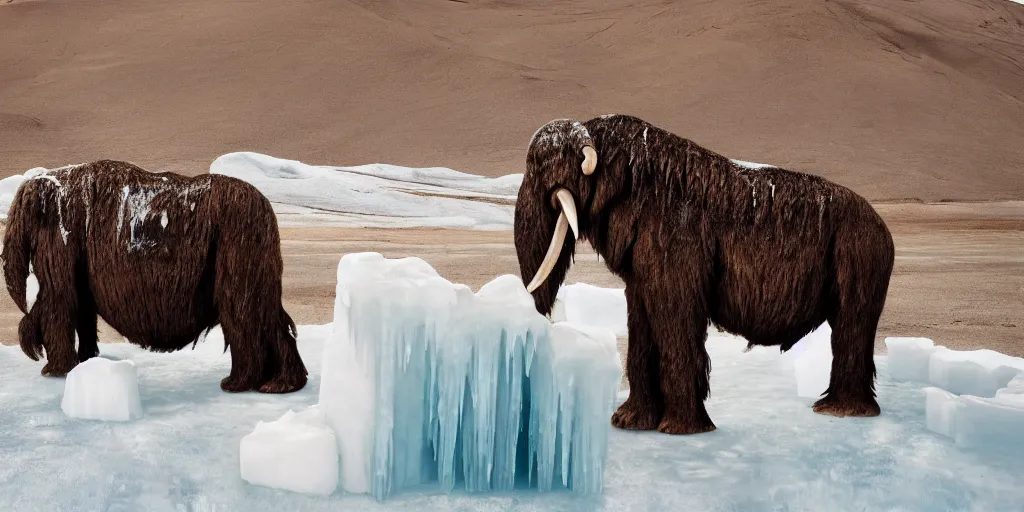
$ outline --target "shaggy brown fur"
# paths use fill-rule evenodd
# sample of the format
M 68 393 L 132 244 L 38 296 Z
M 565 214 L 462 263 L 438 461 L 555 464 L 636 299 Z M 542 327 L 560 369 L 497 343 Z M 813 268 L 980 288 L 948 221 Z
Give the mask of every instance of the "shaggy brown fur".
M 875 332 L 885 301 L 894 258 L 894 246 L 888 229 L 869 203 L 852 191 L 819 177 L 772 167 L 751 169 L 632 116 L 606 116 L 581 123 L 562 119 L 543 126 L 532 139 L 515 213 L 515 242 L 524 282 L 533 277 L 544 257 L 560 208 L 551 195 L 562 186 L 575 197 L 581 239 L 589 240 L 611 270 L 625 281 L 628 313 L 627 375 L 632 392 L 611 419 L 615 427 L 678 434 L 704 433 L 715 428 L 703 405 L 709 391 L 710 361 L 704 345 L 709 323 L 746 338 L 752 346 L 779 346 L 783 352 L 825 320 L 831 324 L 833 361 L 830 384 L 824 396 L 813 405 L 816 412 L 840 416 L 874 416 L 881 412 L 875 398 L 873 350 Z M 568 235 L 555 269 L 534 293 L 537 310 L 547 315 L 570 265 L 576 241 Z M 585 144 L 595 147 L 598 157 L 596 171 L 588 177 L 580 171 Z
M 269 202 L 258 190 L 243 181 L 219 175 L 202 175 L 191 179 L 171 173 L 150 173 L 129 163 L 108 160 L 47 171 L 23 182 L 12 203 L 2 254 L 7 290 L 24 315 L 18 329 L 22 350 L 35 361 L 46 352 L 43 375 L 63 376 L 80 362 L 97 355 L 97 314 L 133 344 L 158 352 L 176 351 L 194 343 L 211 328 L 220 324 L 232 359 L 231 374 L 220 383 L 224 391 L 239 392 L 255 389 L 268 393 L 287 393 L 303 388 L 308 374 L 297 350 L 295 325 L 281 304 L 283 264 L 276 218 Z M 31 311 L 26 308 L 26 283 L 30 261 L 39 282 L 39 293 Z

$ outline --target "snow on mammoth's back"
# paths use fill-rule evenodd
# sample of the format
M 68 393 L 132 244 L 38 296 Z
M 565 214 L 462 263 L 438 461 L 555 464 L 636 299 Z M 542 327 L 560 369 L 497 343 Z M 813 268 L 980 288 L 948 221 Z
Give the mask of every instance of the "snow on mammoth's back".
M 503 274 L 474 293 L 466 285 L 450 283 L 420 258 L 387 259 L 375 252 L 345 255 L 339 263 L 334 328 L 324 348 L 319 402 L 338 438 L 341 461 L 340 486 L 345 490 L 384 499 L 405 488 L 429 484 L 448 492 L 459 486 L 470 492 L 504 491 L 527 487 L 545 491 L 562 487 L 588 494 L 602 489 L 610 417 L 622 371 L 613 332 L 561 322 L 553 325 L 535 310 L 533 300 L 518 277 Z

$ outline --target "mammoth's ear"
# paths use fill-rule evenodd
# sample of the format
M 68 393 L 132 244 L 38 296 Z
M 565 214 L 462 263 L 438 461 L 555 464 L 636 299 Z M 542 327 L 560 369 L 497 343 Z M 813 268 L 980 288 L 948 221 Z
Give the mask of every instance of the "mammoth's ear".
M 628 167 L 630 156 L 626 151 L 608 151 L 603 156 L 600 167 L 600 173 L 594 174 L 598 179 L 593 179 L 590 184 L 592 186 L 590 200 L 588 207 L 587 214 L 592 216 L 603 210 L 618 198 L 628 197 L 631 193 L 633 186 L 633 176 Z

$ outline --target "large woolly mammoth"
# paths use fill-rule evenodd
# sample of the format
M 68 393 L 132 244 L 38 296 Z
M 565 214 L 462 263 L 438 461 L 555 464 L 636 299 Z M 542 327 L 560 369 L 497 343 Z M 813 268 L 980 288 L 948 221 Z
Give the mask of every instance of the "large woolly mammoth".
M 47 171 L 28 178 L 18 189 L 10 208 L 2 253 L 7 290 L 24 315 L 18 328 L 21 348 L 33 361 L 46 354 L 42 375 L 63 376 L 83 360 L 97 355 L 97 314 L 132 343 L 157 352 L 176 351 L 196 342 L 205 332 L 220 323 L 231 354 L 231 372 L 220 384 L 225 391 L 237 392 L 255 389 L 269 393 L 287 393 L 303 388 L 308 374 L 297 350 L 294 323 L 282 306 L 282 260 L 277 222 L 269 202 L 257 189 L 240 180 L 215 174 L 189 178 L 170 173 L 150 173 L 127 162 L 101 161 Z M 29 310 L 25 297 L 30 262 L 40 284 L 37 299 Z
M 893 242 L 887 227 L 867 201 L 850 190 L 819 177 L 772 167 L 751 168 L 634 117 L 615 115 L 586 121 L 555 120 L 540 128 L 531 141 L 514 219 L 514 237 L 522 274 L 541 314 L 548 314 L 569 267 L 577 239 L 589 241 L 613 272 L 624 280 L 628 312 L 627 372 L 631 393 L 612 417 L 614 427 L 688 435 L 716 429 L 703 404 L 709 392 L 710 361 L 704 346 L 709 323 L 746 338 L 752 346 L 779 346 L 784 351 L 824 321 L 831 323 L 833 360 L 829 388 L 813 408 L 815 412 L 839 416 L 875 416 L 881 412 L 875 398 L 873 350 L 876 327 L 883 309 L 894 258 Z

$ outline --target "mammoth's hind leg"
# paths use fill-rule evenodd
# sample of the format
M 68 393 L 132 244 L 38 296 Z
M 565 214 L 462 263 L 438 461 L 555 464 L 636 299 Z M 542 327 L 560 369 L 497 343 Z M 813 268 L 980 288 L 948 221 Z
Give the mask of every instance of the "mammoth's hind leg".
M 840 311 L 832 332 L 831 342 L 833 357 L 829 387 L 825 392 L 824 397 L 815 402 L 813 408 L 814 412 L 841 417 L 849 416 L 862 417 L 878 416 L 881 410 L 876 400 L 874 388 L 875 366 L 873 358 L 875 327 L 878 321 L 878 315 L 870 313 L 860 314 L 854 312 Z
M 40 321 L 39 309 L 33 308 L 20 320 L 18 331 L 19 343 L 24 353 L 34 361 L 38 361 L 44 354 Z
M 657 428 L 661 418 L 660 402 L 659 367 L 657 352 L 651 332 L 650 321 L 642 300 L 634 287 L 626 286 L 628 340 L 626 368 L 626 374 L 630 390 L 628 398 L 612 416 L 612 424 L 615 428 L 634 430 L 653 430 Z
M 298 352 L 296 337 L 297 333 L 293 321 L 282 306 L 277 316 L 278 322 L 268 322 L 268 328 L 265 335 L 268 338 L 263 346 L 273 354 L 267 360 L 266 370 L 273 373 L 267 382 L 260 386 L 259 391 L 265 393 L 288 393 L 300 390 L 306 385 L 308 372 Z
M 814 404 L 813 410 L 818 413 L 842 417 L 847 416 L 875 417 L 881 413 L 875 397 L 874 339 L 878 323 L 883 310 L 892 266 L 891 251 L 847 250 L 837 250 L 836 307 L 829 319 L 833 329 L 831 340 L 833 358 L 829 385 L 824 396 Z
M 710 359 L 705 346 L 707 334 L 708 319 L 701 306 L 700 297 L 668 293 L 645 297 L 650 312 L 652 332 L 657 346 L 660 371 L 659 381 L 663 404 L 663 411 L 657 431 L 670 434 L 694 434 L 712 431 L 716 429 L 707 412 L 704 403 L 709 393 Z
M 94 298 L 86 280 L 83 284 L 80 280 L 79 287 L 78 312 L 77 316 L 76 331 L 78 338 L 78 347 L 77 352 L 79 363 L 99 355 L 97 327 L 97 312 Z
M 221 389 L 227 392 L 243 392 L 255 389 L 260 385 L 265 364 L 265 353 L 259 348 L 260 336 L 259 330 L 254 328 L 255 322 L 245 322 L 245 317 L 236 314 L 222 315 L 221 325 L 226 344 L 229 348 L 231 356 L 231 368 L 229 376 L 221 380 Z
M 33 313 L 39 307 L 39 334 L 41 334 L 47 362 L 40 373 L 45 376 L 63 377 L 76 366 L 79 361 L 75 349 L 75 332 L 77 317 L 77 308 L 75 294 L 71 290 L 70 293 L 48 293 L 33 307 Z

